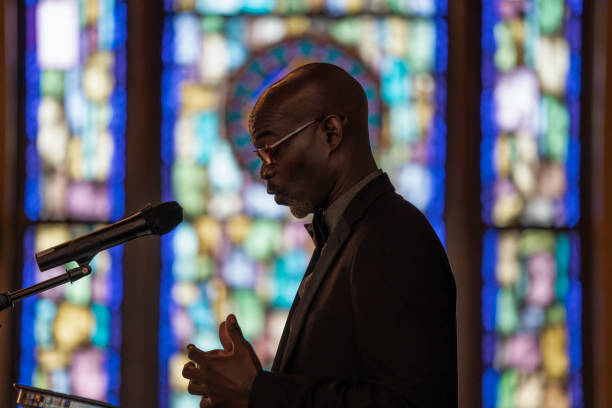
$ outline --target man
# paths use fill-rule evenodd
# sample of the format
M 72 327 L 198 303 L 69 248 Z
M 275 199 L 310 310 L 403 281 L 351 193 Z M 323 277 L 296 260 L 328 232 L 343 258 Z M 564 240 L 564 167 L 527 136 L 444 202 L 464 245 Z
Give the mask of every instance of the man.
M 189 393 L 203 396 L 201 407 L 452 407 L 457 405 L 455 284 L 444 250 L 426 219 L 416 208 L 395 193 L 387 175 L 378 170 L 370 149 L 367 121 L 367 99 L 359 83 L 344 71 L 330 64 L 315 63 L 300 67 L 272 86 L 260 97 L 251 113 L 249 124 L 252 141 L 262 162 L 260 175 L 278 204 L 287 205 L 298 219 L 314 212 L 311 232 L 316 248 L 292 306 L 271 371 L 264 371 L 250 344 L 244 339 L 233 314 L 221 324 L 219 334 L 224 350 L 202 351 L 192 345 L 188 346 L 189 361 L 182 374 L 190 380 Z

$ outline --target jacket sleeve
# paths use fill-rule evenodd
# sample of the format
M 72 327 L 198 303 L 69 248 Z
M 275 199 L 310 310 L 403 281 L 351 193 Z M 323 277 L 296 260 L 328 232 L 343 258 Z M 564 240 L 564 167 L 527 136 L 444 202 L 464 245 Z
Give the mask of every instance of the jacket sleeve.
M 357 382 L 338 379 L 322 379 L 282 373 L 260 372 L 254 381 L 250 396 L 249 408 L 272 407 L 447 407 L 456 406 L 456 390 L 451 383 L 454 377 L 456 388 L 456 364 L 453 349 L 456 345 L 454 314 L 454 286 L 444 253 L 430 242 L 419 242 L 380 244 L 390 241 L 388 237 L 369 235 L 360 247 L 351 266 L 350 285 L 355 334 L 364 381 Z
M 249 408 L 282 408 L 315 407 L 319 408 L 334 407 L 368 408 L 377 407 L 415 407 L 417 406 L 408 402 L 398 393 L 381 384 L 370 383 L 366 382 L 360 383 L 323 379 L 318 379 L 297 375 L 260 371 L 254 381 L 249 398 Z

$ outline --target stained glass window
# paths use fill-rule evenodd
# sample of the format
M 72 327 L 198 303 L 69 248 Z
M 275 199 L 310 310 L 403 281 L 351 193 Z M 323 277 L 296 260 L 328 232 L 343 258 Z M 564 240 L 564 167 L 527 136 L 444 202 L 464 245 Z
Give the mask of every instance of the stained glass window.
M 245 335 L 253 344 L 264 365 L 270 366 L 291 304 L 313 248 L 302 221 L 292 217 L 286 207 L 277 206 L 256 175 L 259 164 L 252 153 L 246 122 L 249 110 L 266 87 L 297 66 L 312 61 L 334 62 L 359 79 L 368 97 L 370 134 L 378 165 L 388 172 L 398 191 L 422 210 L 444 241 L 443 223 L 446 133 L 445 123 L 447 46 L 446 2 L 429 0 L 407 1 L 263 1 L 259 0 L 201 1 L 167 0 L 163 35 L 162 122 L 163 200 L 176 199 L 184 208 L 185 220 L 176 230 L 162 238 L 162 269 L 160 324 L 160 406 L 178 408 L 196 406 L 198 398 L 186 394 L 187 383 L 181 376 L 185 346 L 191 342 L 204 349 L 219 348 L 217 324 L 230 312 L 236 313 Z
M 483 90 L 481 102 L 482 134 L 481 156 L 482 216 L 488 230 L 483 238 L 482 291 L 483 350 L 484 370 L 482 386 L 484 407 L 571 407 L 583 407 L 581 321 L 582 307 L 580 237 L 576 229 L 580 216 L 579 198 L 581 31 L 582 2 L 578 0 L 530 0 L 518 1 L 483 1 L 482 78 Z
M 119 219 L 124 211 L 124 163 L 126 94 L 125 87 L 125 66 L 126 6 L 124 0 L 25 0 L 26 32 L 25 66 L 26 92 L 25 106 L 26 126 L 25 213 L 30 222 L 25 231 L 23 285 L 28 286 L 64 272 L 63 266 L 41 273 L 34 260 L 34 253 L 88 232 L 102 224 Z M 122 277 L 122 248 L 114 248 L 96 256 L 91 264 L 94 273 L 73 284 L 57 287 L 23 302 L 21 327 L 20 382 L 47 389 L 118 403 L 120 366 Z

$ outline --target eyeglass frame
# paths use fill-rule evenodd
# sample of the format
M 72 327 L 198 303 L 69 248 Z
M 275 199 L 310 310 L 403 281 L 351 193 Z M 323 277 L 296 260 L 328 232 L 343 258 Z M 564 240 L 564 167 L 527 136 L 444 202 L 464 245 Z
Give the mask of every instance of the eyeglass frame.
M 321 121 L 321 119 L 314 119 L 300 126 L 269 146 L 267 145 L 261 148 L 258 148 L 253 151 L 259 158 L 263 163 L 268 165 L 272 163 L 272 152 L 277 149 L 279 145 L 307 128 L 312 125 Z M 264 153 L 266 154 L 269 159 L 265 159 Z

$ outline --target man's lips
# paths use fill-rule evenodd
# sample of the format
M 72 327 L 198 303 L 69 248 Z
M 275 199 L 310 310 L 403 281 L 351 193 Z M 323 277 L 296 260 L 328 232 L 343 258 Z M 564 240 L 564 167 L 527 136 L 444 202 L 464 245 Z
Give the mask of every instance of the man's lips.
M 278 191 L 278 190 L 274 185 L 268 184 L 267 187 L 267 193 L 272 195 L 276 195 Z
M 277 204 L 282 205 L 286 205 L 287 201 L 285 195 L 281 193 L 277 187 L 273 185 L 268 184 L 267 187 L 267 193 L 274 196 L 274 199 Z

